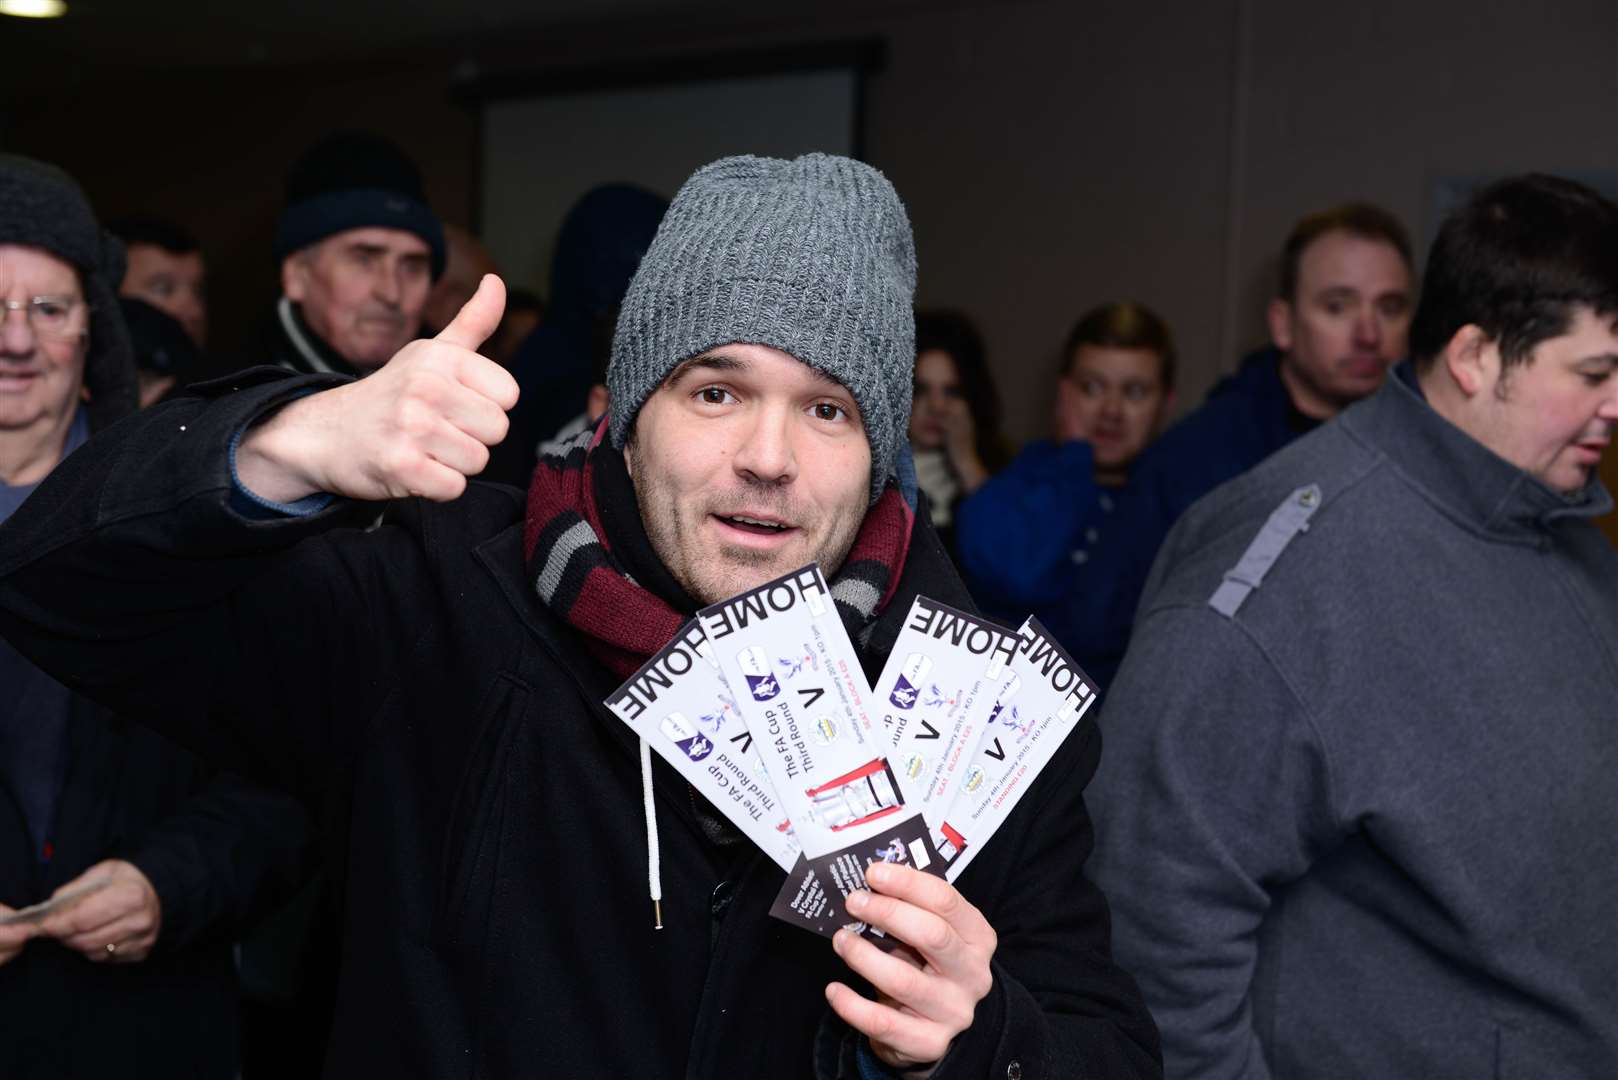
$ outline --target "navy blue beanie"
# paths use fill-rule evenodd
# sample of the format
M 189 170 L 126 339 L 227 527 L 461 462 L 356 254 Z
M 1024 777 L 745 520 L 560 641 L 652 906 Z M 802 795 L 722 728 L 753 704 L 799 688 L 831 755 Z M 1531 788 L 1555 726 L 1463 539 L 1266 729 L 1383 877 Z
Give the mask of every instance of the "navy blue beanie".
M 355 228 L 382 227 L 403 230 L 419 237 L 429 246 L 432 278 L 437 281 L 446 266 L 446 246 L 441 223 L 426 203 L 421 177 L 414 163 L 397 146 L 379 137 L 360 133 L 343 133 L 327 137 L 305 153 L 293 167 L 286 184 L 286 204 L 277 222 L 273 254 L 277 261 L 337 233 Z

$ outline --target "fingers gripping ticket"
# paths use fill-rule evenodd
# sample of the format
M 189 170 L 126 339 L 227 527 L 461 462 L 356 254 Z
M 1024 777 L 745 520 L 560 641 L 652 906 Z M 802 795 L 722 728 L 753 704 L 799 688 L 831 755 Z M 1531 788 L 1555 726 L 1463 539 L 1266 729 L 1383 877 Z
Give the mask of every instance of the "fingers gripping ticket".
M 992 990 L 991 960 L 997 944 L 995 932 L 983 915 L 946 881 L 905 867 L 881 864 L 872 866 L 866 877 L 872 891 L 849 894 L 848 911 L 908 946 L 887 952 L 851 931 L 840 931 L 833 942 L 841 959 L 876 990 L 880 1000 L 871 1002 L 839 982 L 827 986 L 827 1001 L 840 1017 L 869 1038 L 874 1053 L 888 1064 L 903 1067 L 941 1059 L 954 1039 L 971 1025 L 977 1004 Z

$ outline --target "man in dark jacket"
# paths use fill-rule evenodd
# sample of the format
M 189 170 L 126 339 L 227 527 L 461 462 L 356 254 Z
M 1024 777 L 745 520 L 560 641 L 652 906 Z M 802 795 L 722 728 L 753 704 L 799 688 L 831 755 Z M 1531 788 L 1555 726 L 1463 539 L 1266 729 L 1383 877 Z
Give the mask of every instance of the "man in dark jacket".
M 1238 371 L 1216 385 L 1203 405 L 1166 431 L 1138 460 L 1120 530 L 1131 539 L 1131 549 L 1107 585 L 1106 620 L 1119 651 L 1126 644 L 1135 609 L 1160 545 L 1175 521 L 1196 501 L 1377 389 L 1390 365 L 1406 355 L 1414 279 L 1410 244 L 1403 225 L 1388 212 L 1370 204 L 1348 203 L 1307 216 L 1294 226 L 1283 248 L 1277 294 L 1266 311 L 1272 346 L 1247 356 Z
M 282 294 L 254 344 L 252 359 L 306 373 L 367 374 L 420 334 L 429 288 L 445 269 L 446 247 L 441 223 L 427 204 L 418 168 L 397 146 L 377 136 L 341 132 L 316 143 L 295 163 L 286 180 L 286 202 L 276 224 L 273 254 L 279 265 Z
M 592 434 L 545 457 L 527 494 L 466 483 L 504 433 L 515 380 L 472 350 L 499 322 L 501 285 L 492 277 L 438 340 L 413 343 L 374 376 L 358 382 L 249 373 L 119 430 L 41 492 L 42 504 L 0 534 L 0 629 L 57 672 L 227 760 L 250 763 L 324 810 L 348 922 L 329 1075 L 862 1076 L 897 1071 L 947 1077 L 1157 1076 L 1156 1033 L 1129 977 L 1110 962 L 1105 902 L 1082 873 L 1091 835 L 1081 793 L 1100 752 L 1090 727 L 1079 730 L 956 886 L 904 869 L 876 881 L 861 916 L 916 949 L 887 955 L 845 934 L 834 945 L 766 915 L 784 874 L 599 704 L 699 606 L 818 557 L 869 672 L 881 665 L 917 592 L 969 605 L 933 534 L 893 478 L 909 405 L 915 263 L 908 219 L 889 183 L 867 165 L 813 154 L 790 162 L 734 157 L 698 170 L 676 198 L 624 302 L 610 375 L 610 417 Z M 213 663 L 180 679 L 154 674 L 205 641 Z M 413 496 L 372 533 L 337 527 L 372 517 L 368 501 Z M 77 602 L 46 598 L 49 581 L 79 583 Z M 163 580 L 161 601 L 139 585 Z
M 255 912 L 290 890 L 304 866 L 307 819 L 297 802 L 205 768 L 196 758 L 59 683 L 0 640 L 0 964 L 0 1075 L 16 1080 L 117 1075 L 233 1077 L 237 1069 L 235 976 L 230 938 Z M 0 522 L 36 496 L 38 483 L 98 432 L 135 408 L 134 370 L 114 288 L 122 275 L 122 244 L 100 229 L 83 194 L 69 177 L 48 166 L 17 157 L 0 157 L 0 290 L 6 305 L 0 325 Z M 173 677 L 186 678 L 208 662 L 205 647 L 174 661 Z M 49 912 L 19 916 L 16 909 L 52 900 Z
M 1162 1029 L 1170 1074 L 1222 1078 L 1618 1076 L 1618 703 L 1618 557 L 1591 524 L 1614 505 L 1594 472 L 1618 430 L 1618 208 L 1579 184 L 1543 176 L 1510 179 L 1483 191 L 1444 224 L 1433 247 L 1411 336 L 1413 357 L 1374 395 L 1200 502 L 1177 523 L 1154 570 L 1138 629 L 1103 715 L 1110 755 L 1097 780 L 1098 876 L 1116 901 L 1118 951 L 1139 973 Z

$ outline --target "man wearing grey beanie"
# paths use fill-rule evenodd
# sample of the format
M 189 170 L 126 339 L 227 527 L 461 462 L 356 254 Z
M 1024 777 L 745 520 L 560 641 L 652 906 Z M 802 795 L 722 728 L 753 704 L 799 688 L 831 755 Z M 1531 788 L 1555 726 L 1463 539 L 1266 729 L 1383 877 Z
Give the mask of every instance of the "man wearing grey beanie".
M 412 343 L 365 381 L 255 371 L 197 391 L 116 432 L 0 536 L 0 629 L 44 664 L 113 701 L 137 700 L 147 721 L 307 796 L 336 836 L 330 873 L 344 888 L 349 931 L 327 1074 L 721 1076 L 1149 1077 L 1160 1074 L 1155 1030 L 1131 979 L 1111 962 L 1105 901 L 1082 873 L 1091 838 L 1082 792 L 1100 754 L 1092 729 L 1071 738 L 957 886 L 901 867 L 874 870 L 862 917 L 908 945 L 889 954 L 845 933 L 832 944 L 767 918 L 783 872 L 599 703 L 706 605 L 818 559 L 869 677 L 881 668 L 915 595 L 972 607 L 903 475 L 913 344 L 914 246 L 903 204 L 878 171 L 849 159 L 810 155 L 790 161 L 731 157 L 698 170 L 676 195 L 622 305 L 609 372 L 610 416 L 594 431 L 546 450 L 526 492 L 469 482 L 504 435 L 517 390 L 509 374 L 474 351 L 499 322 L 504 286 L 492 276 L 437 339 Z M 204 686 L 168 684 L 142 657 L 207 644 L 215 675 Z M 83 581 L 84 601 L 43 611 L 35 591 L 44 579 Z M 152 607 L 140 584 L 153 574 L 184 583 L 187 602 Z M 387 499 L 404 500 L 373 532 L 351 530 Z M 108 583 L 107 552 L 135 560 L 129 581 Z

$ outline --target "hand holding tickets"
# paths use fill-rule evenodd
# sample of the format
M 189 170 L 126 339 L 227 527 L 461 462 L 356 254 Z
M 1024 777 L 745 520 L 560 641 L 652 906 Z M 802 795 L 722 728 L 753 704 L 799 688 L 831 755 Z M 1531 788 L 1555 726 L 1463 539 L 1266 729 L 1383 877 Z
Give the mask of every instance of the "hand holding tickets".
M 812 564 L 705 609 L 605 703 L 789 874 L 771 914 L 830 936 L 846 925 L 892 948 L 884 924 L 847 910 L 844 899 L 866 888 L 866 869 L 877 863 L 893 863 L 954 881 L 987 842 L 1096 699 L 1094 686 L 1035 619 L 1014 633 L 988 620 L 918 596 L 873 691 L 868 687 L 823 575 Z
M 867 999 L 844 984 L 834 982 L 826 987 L 827 1002 L 845 1022 L 868 1037 L 874 1054 L 891 1068 L 908 1071 L 943 1059 L 955 1037 L 971 1025 L 977 1005 L 993 987 L 990 963 L 997 945 L 997 934 L 982 914 L 951 885 L 938 878 L 900 866 L 876 864 L 867 871 L 871 892 L 855 892 L 845 900 L 850 912 L 906 946 L 885 951 L 846 929 L 833 938 L 834 948 L 853 971 L 866 979 L 877 992 L 877 1001 Z

